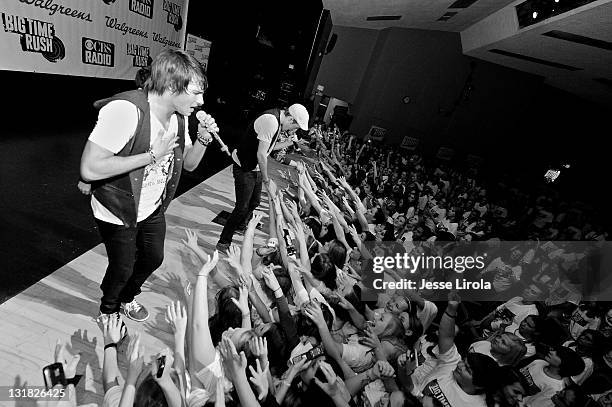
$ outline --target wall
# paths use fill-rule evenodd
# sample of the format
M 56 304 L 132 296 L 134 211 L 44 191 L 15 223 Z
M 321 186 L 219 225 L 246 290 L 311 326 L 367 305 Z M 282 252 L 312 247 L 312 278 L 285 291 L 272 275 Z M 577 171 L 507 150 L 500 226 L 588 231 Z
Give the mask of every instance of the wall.
M 333 26 L 332 35 L 336 33 L 338 37 L 333 51 L 324 56 L 314 85 L 325 85 L 324 94 L 346 101 L 352 104 L 356 97 L 375 45 L 379 32 L 375 30 L 338 26 Z
M 469 61 L 461 55 L 460 37 L 457 33 L 393 28 L 381 31 L 357 96 L 354 111 L 355 118 L 351 129 L 358 135 L 366 134 L 372 124 L 388 128 L 390 142 L 400 142 L 404 135 L 411 135 L 421 138 L 425 135 L 438 134 L 444 130 L 445 122 L 438 113 L 440 108 L 450 108 L 462 88 L 469 70 Z M 408 95 L 412 101 L 408 104 L 403 104 L 402 99 Z

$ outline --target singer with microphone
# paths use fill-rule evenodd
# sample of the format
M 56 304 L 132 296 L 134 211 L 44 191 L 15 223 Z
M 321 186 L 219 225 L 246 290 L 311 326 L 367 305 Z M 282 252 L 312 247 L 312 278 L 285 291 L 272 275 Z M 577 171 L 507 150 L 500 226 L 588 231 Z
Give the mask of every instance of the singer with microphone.
M 192 143 L 188 133 L 187 117 L 203 104 L 203 94 L 207 86 L 207 80 L 201 66 L 191 55 L 179 50 L 168 49 L 161 52 L 152 63 L 150 76 L 142 89 L 124 92 L 93 103 L 99 109 L 98 120 L 88 139 L 82 154 L 80 169 L 82 179 L 91 183 L 91 208 L 107 252 L 108 266 L 101 284 L 102 296 L 98 320 L 102 322 L 120 311 L 128 318 L 140 322 L 149 318 L 149 311 L 135 299 L 146 279 L 162 264 L 166 229 L 164 213 L 175 194 L 182 168 L 192 172 L 198 166 L 212 137 L 210 133 L 219 131 L 215 120 L 201 111 L 199 121 L 197 141 Z
M 231 154 L 227 146 L 222 140 L 216 131 L 210 131 L 215 140 L 219 143 L 221 151 L 225 153 L 229 156 L 231 156 Z M 200 123 L 201 126 L 207 127 L 207 123 L 206 121 L 211 117 L 208 115 L 203 111 L 200 111 L 196 113 L 196 117 Z
M 280 133 L 299 129 L 308 130 L 309 115 L 305 107 L 300 104 L 293 104 L 287 109 L 273 109 L 265 111 L 249 124 L 246 131 L 238 145 L 231 155 L 234 162 L 233 169 L 233 174 L 235 185 L 236 204 L 224 227 L 216 247 L 220 252 L 226 252 L 232 242 L 234 233 L 238 230 L 244 230 L 254 211 L 260 203 L 262 184 L 268 185 L 270 181 L 267 171 L 267 158 L 272 151 L 284 148 L 293 144 L 292 140 L 277 143 Z

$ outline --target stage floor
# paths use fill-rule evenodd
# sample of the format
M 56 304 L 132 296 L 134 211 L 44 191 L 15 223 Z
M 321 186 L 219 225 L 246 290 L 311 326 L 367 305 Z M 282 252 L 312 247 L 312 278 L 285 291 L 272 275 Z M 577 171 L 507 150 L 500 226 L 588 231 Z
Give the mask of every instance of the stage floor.
M 101 405 L 103 398 L 102 379 L 103 343 L 102 334 L 93 319 L 98 314 L 101 291 L 99 287 L 107 265 L 105 247 L 100 244 L 14 297 L 0 305 L 0 390 L 0 406 L 35 406 L 35 400 L 23 399 L 13 402 L 6 397 L 7 388 L 15 388 L 23 386 L 44 386 L 42 368 L 53 361 L 55 344 L 58 339 L 67 344 L 67 349 L 71 354 L 81 353 L 81 358 L 76 372 L 83 376 L 77 387 L 78 405 L 93 403 Z M 222 229 L 221 225 L 211 222 L 221 211 L 232 211 L 235 200 L 233 177 L 230 166 L 173 200 L 166 213 L 167 231 L 165 243 L 165 256 L 163 264 L 145 283 L 138 299 L 150 312 L 150 320 L 140 323 L 125 319 L 130 332 L 140 331 L 148 355 L 155 354 L 164 347 L 174 348 L 171 330 L 164 317 L 166 306 L 172 301 L 184 298 L 184 286 L 188 280 L 195 282 L 195 274 L 202 263 L 180 241 L 185 238 L 185 228 L 195 229 L 198 233 L 200 246 L 208 253 L 212 253 Z M 281 178 L 277 170 L 291 168 L 269 159 L 268 172 L 281 188 L 287 187 L 287 182 Z M 268 195 L 264 191 L 259 209 L 265 212 L 263 230 L 268 231 Z M 120 369 L 125 376 L 126 340 L 118 349 Z M 255 246 L 262 244 L 267 235 L 257 229 L 255 236 Z M 242 235 L 234 235 L 234 243 L 242 244 Z M 220 267 L 227 267 L 227 263 L 220 260 Z M 216 287 L 209 287 L 210 294 L 214 294 Z

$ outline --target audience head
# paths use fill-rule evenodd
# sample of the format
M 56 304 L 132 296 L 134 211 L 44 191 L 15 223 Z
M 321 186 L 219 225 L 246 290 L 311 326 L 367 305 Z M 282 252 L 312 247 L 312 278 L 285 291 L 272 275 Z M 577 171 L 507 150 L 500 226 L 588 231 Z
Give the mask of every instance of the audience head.
M 525 355 L 527 350 L 523 340 L 514 334 L 506 332 L 502 332 L 493 335 L 490 339 L 491 345 L 491 352 L 499 363 L 501 365 L 516 365 Z
M 497 362 L 488 356 L 477 353 L 468 353 L 468 355 L 460 361 L 453 372 L 453 376 L 458 385 L 468 394 L 483 394 L 494 389 L 496 385 L 498 366 Z
M 335 290 L 337 287 L 336 279 L 337 275 L 336 271 L 336 267 L 331 258 L 329 254 L 323 253 L 319 253 L 312 259 L 311 264 L 311 272 L 314 277 L 323 282 L 326 286 L 332 290 Z
M 559 374 L 563 377 L 569 377 L 579 375 L 584 370 L 585 366 L 583 359 L 574 351 L 568 348 L 561 346 L 556 346 L 549 351 L 544 360 L 548 362 L 550 366 L 558 368 Z

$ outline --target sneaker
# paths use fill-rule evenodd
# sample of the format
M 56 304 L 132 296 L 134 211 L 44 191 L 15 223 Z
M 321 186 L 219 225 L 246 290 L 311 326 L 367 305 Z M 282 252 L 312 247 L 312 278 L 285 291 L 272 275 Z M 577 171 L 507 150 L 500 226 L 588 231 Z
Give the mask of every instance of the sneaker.
M 144 306 L 143 306 L 134 299 L 134 300 L 129 303 L 122 303 L 121 308 L 125 316 L 135 321 L 139 322 L 143 322 L 149 318 L 149 313 Z
M 216 250 L 220 252 L 221 253 L 226 254 L 230 246 L 230 243 L 226 243 L 218 242 L 216 245 Z
M 100 312 L 98 316 L 94 319 L 95 322 L 104 326 L 108 318 L 112 317 L 121 318 L 119 312 L 111 313 L 112 314 L 107 314 Z M 128 333 L 126 324 L 122 319 L 121 321 L 121 326 L 120 331 L 121 333 L 121 337 L 118 343 L 122 342 L 124 338 L 126 338 Z

